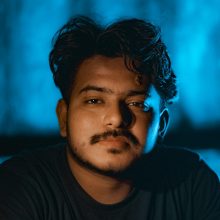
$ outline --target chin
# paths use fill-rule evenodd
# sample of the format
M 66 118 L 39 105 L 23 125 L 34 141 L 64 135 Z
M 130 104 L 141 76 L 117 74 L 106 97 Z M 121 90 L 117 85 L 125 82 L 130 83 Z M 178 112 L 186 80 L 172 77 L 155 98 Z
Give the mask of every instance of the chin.
M 94 167 L 96 167 L 96 169 L 106 173 L 120 173 L 126 170 L 136 161 L 138 157 L 133 155 L 125 155 L 121 154 L 123 155 L 112 155 L 100 158 L 101 159 L 93 158 L 95 159 L 90 161 L 92 162 L 87 161 Z
M 97 173 L 104 175 L 114 175 L 122 172 L 128 169 L 140 156 L 141 152 L 129 151 L 125 151 L 119 150 L 115 148 L 110 148 L 106 151 L 89 152 L 90 153 L 85 154 L 77 152 L 76 149 L 69 147 L 69 152 L 71 156 L 72 159 L 77 162 L 80 166 Z

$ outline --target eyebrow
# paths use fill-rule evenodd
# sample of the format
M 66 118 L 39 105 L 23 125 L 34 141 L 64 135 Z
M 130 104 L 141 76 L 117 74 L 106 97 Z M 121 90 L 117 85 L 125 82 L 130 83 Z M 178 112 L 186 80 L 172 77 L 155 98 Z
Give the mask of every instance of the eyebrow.
M 127 95 L 128 97 L 132 96 L 136 96 L 143 95 L 149 97 L 150 95 L 147 90 L 130 90 Z
M 89 85 L 85 87 L 80 90 L 79 93 L 80 94 L 84 92 L 93 91 L 101 92 L 106 93 L 111 93 L 112 95 L 113 91 L 112 90 L 107 88 L 101 87 L 90 85 Z
M 80 94 L 84 92 L 92 91 L 101 92 L 109 94 L 113 94 L 114 93 L 113 90 L 112 90 L 108 88 L 95 86 L 93 85 L 89 85 L 85 87 L 80 90 L 79 93 Z M 136 96 L 143 95 L 149 97 L 150 95 L 147 90 L 129 90 L 126 96 L 130 97 L 132 96 Z

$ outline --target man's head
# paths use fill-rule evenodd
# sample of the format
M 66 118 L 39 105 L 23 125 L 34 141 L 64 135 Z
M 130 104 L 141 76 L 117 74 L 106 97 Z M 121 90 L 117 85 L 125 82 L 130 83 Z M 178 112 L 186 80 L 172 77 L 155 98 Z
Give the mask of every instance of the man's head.
M 74 160 L 98 172 L 106 173 L 122 171 L 132 164 L 144 152 L 150 152 L 153 148 L 159 135 L 164 136 L 168 122 L 168 112 L 165 106 L 174 99 L 177 93 L 176 84 L 176 78 L 171 68 L 171 63 L 164 44 L 161 39 L 159 30 L 153 25 L 142 20 L 134 19 L 122 20 L 104 28 L 88 18 L 82 17 L 77 17 L 72 19 L 58 31 L 54 39 L 54 45 L 50 55 L 50 66 L 54 76 L 55 83 L 61 91 L 63 99 L 58 102 L 57 112 L 60 125 L 61 135 L 68 138 L 69 149 Z

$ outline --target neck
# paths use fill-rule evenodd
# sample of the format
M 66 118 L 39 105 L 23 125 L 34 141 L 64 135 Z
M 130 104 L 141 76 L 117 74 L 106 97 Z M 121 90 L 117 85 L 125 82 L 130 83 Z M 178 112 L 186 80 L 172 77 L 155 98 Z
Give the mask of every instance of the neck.
M 72 173 L 77 181 L 86 193 L 92 197 L 95 200 L 103 204 L 114 204 L 120 202 L 126 198 L 131 190 L 131 183 L 127 181 L 120 180 L 120 179 L 103 175 L 97 173 L 81 165 L 77 162 L 75 160 L 72 156 L 70 152 L 67 151 L 67 159 Z

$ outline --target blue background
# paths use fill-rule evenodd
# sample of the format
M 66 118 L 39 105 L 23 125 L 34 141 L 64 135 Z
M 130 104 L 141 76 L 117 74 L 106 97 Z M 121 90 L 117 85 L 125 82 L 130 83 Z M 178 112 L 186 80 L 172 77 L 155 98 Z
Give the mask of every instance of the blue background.
M 59 91 L 55 88 L 49 68 L 48 61 L 48 55 L 51 48 L 51 40 L 55 32 L 67 21 L 70 16 L 81 14 L 91 16 L 102 23 L 107 24 L 119 18 L 134 17 L 146 19 L 161 27 L 163 38 L 168 47 L 174 69 L 178 77 L 179 93 L 179 102 L 170 107 L 171 119 L 168 143 L 175 143 L 200 150 L 200 146 L 207 149 L 211 150 L 210 156 L 204 155 L 218 167 L 218 160 L 214 159 L 220 150 L 220 40 L 220 2 L 216 0 L 125 0 L 37 0 L 0 0 L 0 22 L 1 28 L 0 43 L 0 136 L 3 137 L 32 136 L 58 135 L 58 126 L 55 113 L 56 102 L 60 97 Z

